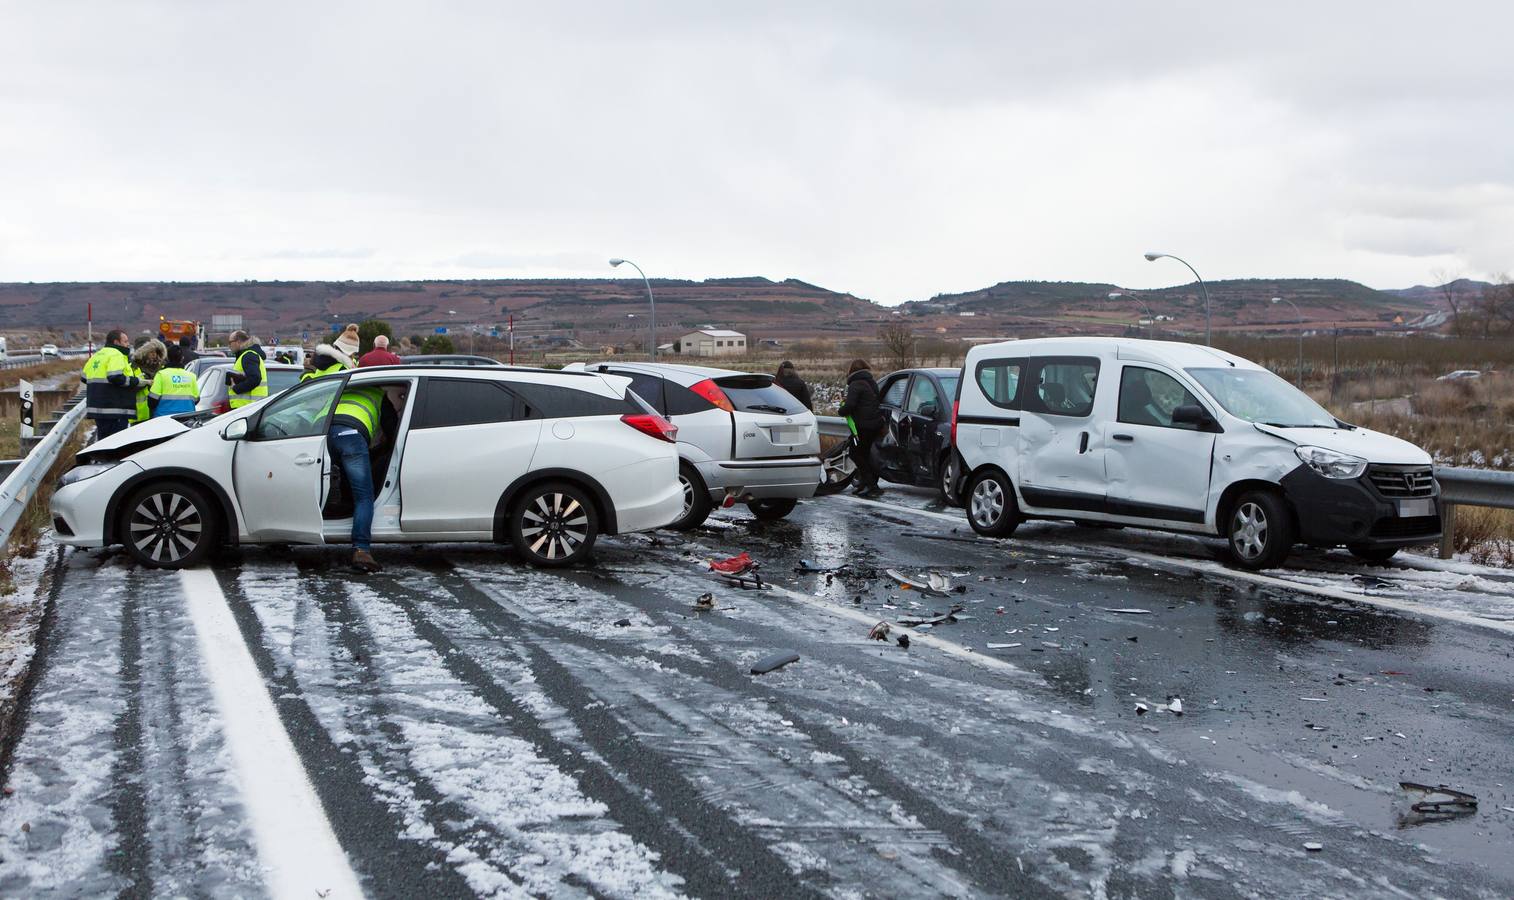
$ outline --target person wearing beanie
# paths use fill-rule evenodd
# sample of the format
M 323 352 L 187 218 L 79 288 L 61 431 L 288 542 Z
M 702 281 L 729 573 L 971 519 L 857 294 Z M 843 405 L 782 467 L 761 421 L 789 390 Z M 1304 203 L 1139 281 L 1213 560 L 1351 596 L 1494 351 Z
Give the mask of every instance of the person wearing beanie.
M 356 363 L 351 354 L 332 344 L 321 343 L 317 345 L 313 353 L 306 358 L 307 371 L 301 376 L 301 380 L 305 381 L 333 374 L 337 374 L 356 367 Z
M 807 410 L 813 411 L 811 392 L 806 383 L 798 374 L 795 366 L 791 361 L 785 360 L 780 365 L 776 373 L 775 380 L 778 385 L 797 399 L 803 406 Z
M 348 324 L 340 335 L 332 342 L 332 346 L 341 351 L 349 357 L 355 359 L 360 351 L 361 342 L 357 324 Z

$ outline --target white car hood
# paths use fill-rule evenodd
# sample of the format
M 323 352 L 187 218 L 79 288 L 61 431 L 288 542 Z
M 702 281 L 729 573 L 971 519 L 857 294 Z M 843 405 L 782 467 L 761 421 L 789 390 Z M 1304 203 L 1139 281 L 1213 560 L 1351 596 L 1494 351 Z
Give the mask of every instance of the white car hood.
M 1359 457 L 1373 463 L 1393 465 L 1431 465 L 1432 459 L 1426 452 L 1413 444 L 1395 437 L 1365 429 L 1305 428 L 1284 428 L 1256 423 L 1255 428 L 1264 433 L 1274 435 L 1297 445 L 1316 446 Z
M 169 416 L 164 416 L 131 426 L 122 431 L 87 446 L 77 454 L 76 460 L 82 464 L 94 458 L 121 459 L 139 450 L 171 439 L 190 430 L 184 424 Z

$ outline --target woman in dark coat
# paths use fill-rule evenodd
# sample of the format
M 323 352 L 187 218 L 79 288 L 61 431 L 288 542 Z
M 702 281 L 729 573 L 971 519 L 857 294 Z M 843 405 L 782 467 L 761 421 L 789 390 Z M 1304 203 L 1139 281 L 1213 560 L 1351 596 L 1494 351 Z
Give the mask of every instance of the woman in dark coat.
M 780 365 L 775 376 L 775 380 L 778 385 L 792 395 L 808 410 L 813 411 L 812 399 L 808 386 L 798 374 L 793 362 L 785 360 Z
M 854 427 L 857 440 L 852 454 L 856 465 L 856 494 L 867 497 L 880 495 L 882 491 L 878 484 L 878 475 L 871 465 L 871 448 L 881 434 L 885 423 L 880 410 L 878 386 L 866 361 L 857 358 L 849 365 L 846 397 L 839 410 L 841 415 L 850 419 Z

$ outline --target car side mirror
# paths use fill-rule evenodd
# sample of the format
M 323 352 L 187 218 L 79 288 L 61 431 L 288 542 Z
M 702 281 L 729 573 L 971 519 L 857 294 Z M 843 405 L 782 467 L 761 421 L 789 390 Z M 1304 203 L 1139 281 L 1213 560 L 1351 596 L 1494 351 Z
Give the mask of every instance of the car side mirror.
M 1179 425 L 1191 425 L 1201 429 L 1212 427 L 1215 423 L 1213 417 L 1201 406 L 1194 404 L 1185 404 L 1175 408 L 1172 413 L 1172 423 Z
M 236 441 L 245 439 L 249 431 L 248 420 L 245 418 L 239 418 L 227 424 L 221 433 L 223 439 L 229 441 Z
M 939 412 L 938 405 L 933 402 L 926 402 L 920 406 L 918 413 L 922 416 L 933 420 L 937 418 Z

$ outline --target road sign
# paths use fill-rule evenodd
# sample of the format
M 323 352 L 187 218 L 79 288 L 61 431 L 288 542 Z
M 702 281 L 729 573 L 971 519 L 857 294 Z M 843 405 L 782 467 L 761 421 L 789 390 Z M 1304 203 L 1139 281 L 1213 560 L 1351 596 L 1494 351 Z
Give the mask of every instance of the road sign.
M 334 333 L 340 332 L 344 330 L 342 325 L 335 323 L 331 323 L 330 330 Z
M 20 438 L 30 438 L 34 436 L 34 393 L 32 383 L 26 380 L 21 380 L 18 385 L 18 392 L 20 400 L 20 411 L 21 419 L 19 433 Z
M 301 339 L 302 343 L 307 343 L 310 338 L 310 334 L 308 330 L 301 332 Z
M 490 336 L 496 338 L 499 336 L 499 328 L 496 326 L 490 328 Z
M 434 333 L 439 335 L 443 335 L 448 333 L 448 329 L 445 327 L 437 327 L 434 329 Z

